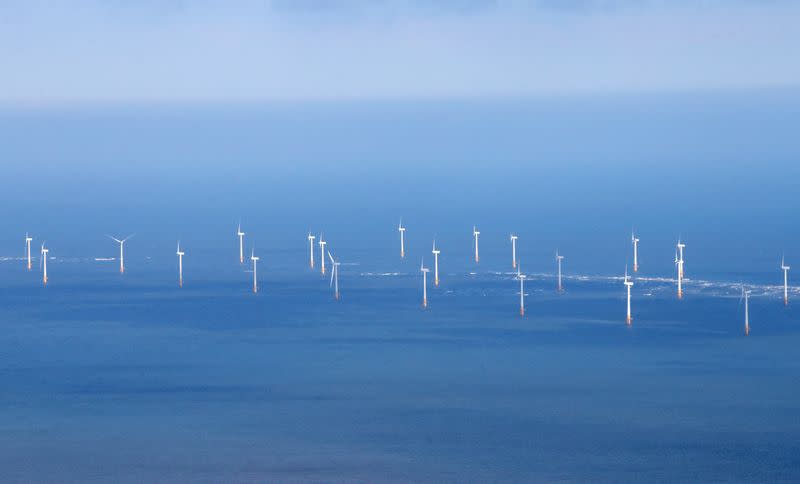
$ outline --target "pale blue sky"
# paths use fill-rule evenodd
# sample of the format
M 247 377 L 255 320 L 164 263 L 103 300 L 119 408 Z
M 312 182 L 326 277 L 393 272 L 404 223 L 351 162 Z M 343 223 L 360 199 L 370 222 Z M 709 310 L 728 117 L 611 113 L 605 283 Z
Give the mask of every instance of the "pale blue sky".
M 438 2 L 420 0 L 368 1 L 275 0 L 271 1 L 127 2 L 76 1 L 53 2 L 9 0 L 0 4 L 0 104 L 27 105 L 151 102 L 243 102 L 273 100 L 318 100 L 506 97 L 561 93 L 661 91 L 800 86 L 800 67 L 795 58 L 800 43 L 799 2 L 711 1 L 652 1 L 638 2 L 575 0 L 564 1 L 466 0 Z

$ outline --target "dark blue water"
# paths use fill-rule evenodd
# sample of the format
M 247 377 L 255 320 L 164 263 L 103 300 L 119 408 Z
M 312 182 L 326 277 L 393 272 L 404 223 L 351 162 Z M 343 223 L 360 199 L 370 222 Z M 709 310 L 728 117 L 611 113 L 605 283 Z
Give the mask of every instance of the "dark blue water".
M 330 106 L 257 110 L 118 109 L 109 111 L 4 113 L 4 165 L 0 276 L 0 463 L 5 481 L 113 482 L 238 481 L 796 481 L 800 478 L 799 319 L 794 305 L 782 306 L 780 253 L 794 266 L 798 230 L 791 223 L 798 142 L 785 124 L 800 120 L 799 98 L 793 93 L 750 93 L 746 96 L 698 95 L 651 98 L 422 106 Z M 341 263 L 341 300 L 335 302 L 328 278 L 308 269 L 306 230 L 322 231 Z M 630 262 L 630 226 L 640 232 L 642 269 L 633 286 L 633 326 L 626 327 L 622 271 Z M 37 259 L 28 273 L 21 258 L 25 230 L 51 247 L 50 284 L 42 288 Z M 441 287 L 429 286 L 429 309 L 421 309 L 420 258 L 432 267 L 430 244 L 435 236 L 441 249 Z M 239 266 L 235 228 L 239 217 L 259 260 L 260 292 L 252 295 L 250 266 Z M 518 250 L 526 273 L 527 315 L 520 319 L 508 233 L 520 233 Z M 673 251 L 678 235 L 687 240 L 686 297 L 675 298 Z M 131 234 L 124 277 L 117 270 L 116 247 L 104 233 Z M 744 337 L 740 282 L 751 288 L 751 335 Z M 174 243 L 179 237 L 186 251 L 184 288 L 178 288 Z M 554 250 L 565 253 L 565 294 L 556 293 Z M 400 215 L 408 227 L 408 257 L 400 261 L 396 227 Z M 481 229 L 481 264 L 470 262 L 472 224 Z

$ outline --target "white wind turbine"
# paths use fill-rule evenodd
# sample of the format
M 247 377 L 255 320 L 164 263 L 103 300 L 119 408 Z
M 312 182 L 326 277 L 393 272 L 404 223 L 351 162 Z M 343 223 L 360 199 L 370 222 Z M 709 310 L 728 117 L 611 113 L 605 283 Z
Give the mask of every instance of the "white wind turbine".
M 790 266 L 785 265 L 785 261 L 782 255 L 781 265 L 781 269 L 784 273 L 784 304 L 788 306 L 788 271 L 790 270 Z
M 526 277 L 525 275 L 521 273 L 521 265 L 518 261 L 516 264 L 517 272 L 517 278 L 520 282 L 520 316 L 524 316 L 525 311 L 524 308 L 524 281 Z
M 749 335 L 750 330 L 749 323 L 749 299 L 750 291 L 745 290 L 744 284 L 742 286 L 742 295 L 740 299 L 743 298 L 744 300 L 744 309 L 745 313 L 744 324 L 745 336 Z
M 678 289 L 677 295 L 679 299 L 682 298 L 683 294 L 682 288 L 684 275 L 684 267 L 683 250 L 686 246 L 679 240 L 676 246 L 675 263 L 677 267 L 678 279 Z
M 256 293 L 258 292 L 257 275 L 257 264 L 259 257 L 254 255 L 254 247 L 251 251 L 251 256 L 250 258 L 252 262 L 253 276 L 253 292 Z
M 47 285 L 48 281 L 47 270 L 47 261 L 49 249 L 45 248 L 45 243 L 43 242 L 41 246 L 41 259 L 40 259 L 43 271 L 43 285 Z
M 400 254 L 401 258 L 404 258 L 405 254 L 404 247 L 404 233 L 406 229 L 402 224 L 402 219 L 401 217 L 398 227 L 398 229 L 400 237 Z
M 438 261 L 440 253 L 440 250 L 436 248 L 435 240 L 434 238 L 433 245 L 432 254 L 434 255 L 434 259 L 435 263 L 434 266 L 435 286 L 438 287 L 439 285 L 439 268 Z
M 26 246 L 27 266 L 27 270 L 30 271 L 32 267 L 31 260 L 31 243 L 33 239 L 33 238 L 28 235 L 28 233 L 27 232 L 25 238 Z
M 556 253 L 555 258 L 557 262 L 557 292 L 563 292 L 564 290 L 562 282 L 562 263 L 564 256 L 559 254 L 557 249 Z
M 178 256 L 179 280 L 179 287 L 182 287 L 183 283 L 182 272 L 182 260 L 184 255 L 185 255 L 184 251 L 181 250 L 180 241 L 178 241 L 177 244 L 177 248 L 176 255 Z
M 311 269 L 315 268 L 314 267 L 314 240 L 316 237 L 309 232 L 307 238 L 309 242 L 310 266 Z
M 335 260 L 328 250 L 328 255 L 332 265 L 331 277 L 331 281 L 329 285 L 335 285 L 334 293 L 335 295 L 335 299 L 338 300 L 340 299 L 339 286 L 339 269 L 340 263 Z
M 626 322 L 629 327 L 632 323 L 631 304 L 631 289 L 634 283 L 628 274 L 627 270 L 627 266 L 626 264 L 624 279 L 624 284 L 627 290 L 627 313 Z
M 324 275 L 326 271 L 325 264 L 325 245 L 328 243 L 324 240 L 323 239 L 322 234 L 320 234 L 318 244 L 320 248 L 321 271 L 321 274 Z
M 133 234 L 128 236 L 123 239 L 118 239 L 109 235 L 106 236 L 120 244 L 120 273 L 123 274 L 124 272 L 124 243 L 130 239 L 135 235 Z
M 478 241 L 480 233 L 477 229 L 476 226 L 473 226 L 474 245 L 475 253 L 475 262 L 478 263 L 479 261 L 479 250 Z
M 239 223 L 237 230 L 237 235 L 239 239 L 240 259 L 240 264 L 244 264 L 243 247 L 243 238 L 245 234 L 241 229 L 241 224 Z
M 424 258 L 421 262 L 420 270 L 423 276 L 423 300 L 422 307 L 427 309 L 427 273 L 431 270 L 424 266 Z
M 512 234 L 511 233 L 510 238 L 512 246 L 512 268 L 516 268 L 517 261 L 516 256 L 516 242 L 519 236 Z
M 633 247 L 633 272 L 638 272 L 639 265 L 638 264 L 638 246 L 640 239 L 635 236 L 633 230 L 631 236 L 631 240 Z

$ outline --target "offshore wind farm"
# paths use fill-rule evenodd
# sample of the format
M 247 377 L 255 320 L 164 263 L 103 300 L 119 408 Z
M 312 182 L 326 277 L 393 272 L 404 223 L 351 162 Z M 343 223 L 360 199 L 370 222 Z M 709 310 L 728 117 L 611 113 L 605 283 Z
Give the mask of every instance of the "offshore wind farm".
M 327 242 L 323 240 L 322 233 L 318 237 L 310 232 L 306 236 L 309 246 L 309 268 L 313 273 L 315 269 L 314 256 L 316 239 L 320 250 L 321 275 L 325 275 L 325 255 L 330 259 L 331 271 L 330 286 L 334 288 L 334 300 L 340 300 L 339 283 L 340 262 L 335 259 L 330 251 L 325 249 Z M 519 315 L 525 317 L 524 279 L 528 276 L 522 274 L 517 256 L 517 235 L 511 235 L 512 251 L 512 268 L 516 269 L 515 279 L 519 281 Z M 679 238 L 675 248 L 674 262 L 676 269 L 677 299 L 684 298 L 684 251 L 686 244 Z M 629 276 L 627 263 L 622 281 L 626 291 L 626 315 L 624 321 L 630 327 L 633 320 L 631 306 L 634 279 L 663 281 L 665 279 Z M 553 275 L 556 281 L 556 293 L 560 294 L 565 292 L 562 269 L 563 256 L 555 249 L 556 270 Z M 422 309 L 428 308 L 427 274 L 431 271 L 425 264 L 423 256 L 419 269 L 422 276 Z M 788 282 L 788 272 L 790 268 L 785 262 L 785 256 L 782 256 L 780 267 L 783 277 L 783 305 L 788 307 L 788 297 L 790 289 Z M 251 251 L 252 293 L 258 294 L 258 281 L 257 264 L 260 258 L 255 255 L 255 247 Z M 130 235 L 122 239 L 106 236 L 119 244 L 120 250 L 118 259 L 120 275 L 125 273 L 124 258 L 124 243 L 134 236 Z M 432 252 L 434 259 L 434 287 L 439 288 L 439 257 L 441 252 L 434 239 Z M 179 287 L 183 287 L 183 258 L 185 254 L 178 240 L 176 252 L 178 263 L 178 277 Z M 47 269 L 48 250 L 42 245 L 40 257 L 43 286 L 48 284 Z M 742 296 L 745 301 L 745 335 L 750 335 L 749 314 L 749 295 L 752 291 L 745 291 L 742 285 Z M 26 232 L 24 238 L 26 250 L 23 260 L 28 271 L 31 265 L 30 244 L 34 239 Z M 478 249 L 478 237 L 480 233 L 474 225 L 472 231 L 475 264 L 479 262 Z M 638 246 L 640 239 L 632 235 L 634 267 L 638 270 Z M 243 247 L 243 233 L 239 222 L 236 233 L 238 238 L 239 258 L 241 262 Z M 401 221 L 399 228 L 401 249 L 400 260 L 405 258 L 404 228 Z M 573 278 L 579 281 L 588 280 L 590 276 L 580 276 Z M 495 275 L 503 275 L 502 271 L 494 271 Z M 104 258 L 103 261 L 111 261 L 115 258 Z M 728 281 L 728 285 L 736 283 Z M 726 284 L 720 280 L 721 285 Z

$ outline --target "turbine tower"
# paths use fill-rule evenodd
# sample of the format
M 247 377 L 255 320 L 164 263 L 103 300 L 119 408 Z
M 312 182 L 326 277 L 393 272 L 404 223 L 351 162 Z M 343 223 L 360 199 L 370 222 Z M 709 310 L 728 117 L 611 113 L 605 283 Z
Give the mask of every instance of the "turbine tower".
M 422 307 L 427 309 L 427 273 L 431 270 L 424 266 L 424 258 L 421 262 L 420 270 L 423 276 L 423 300 Z
M 438 287 L 439 285 L 439 273 L 438 260 L 440 252 L 440 250 L 436 248 L 435 240 L 434 238 L 433 245 L 432 254 L 434 255 L 434 259 L 435 263 L 434 266 L 435 286 Z
M 339 269 L 340 263 L 335 260 L 328 250 L 328 255 L 332 265 L 331 278 L 329 286 L 334 284 L 334 289 L 335 299 L 338 300 L 340 299 L 339 286 Z
M 123 239 L 118 239 L 111 236 L 106 236 L 120 244 L 120 273 L 123 274 L 124 272 L 124 243 L 133 237 L 133 234 L 128 236 Z
M 49 249 L 45 248 L 45 244 L 42 242 L 41 249 L 41 260 L 43 271 L 43 285 L 47 285 L 48 281 L 47 270 L 47 254 L 49 253 Z
M 512 268 L 516 268 L 517 261 L 516 258 L 516 242 L 519 236 L 512 234 L 511 233 L 510 238 L 512 246 Z
M 32 267 L 31 260 L 31 243 L 33 239 L 26 233 L 25 239 L 26 245 L 27 266 L 27 270 L 30 271 Z
M 473 226 L 474 245 L 475 251 L 475 262 L 478 263 L 479 261 L 479 253 L 478 240 L 480 232 L 477 230 L 476 226 Z
M 784 275 L 784 305 L 788 305 L 788 272 L 790 269 L 790 267 L 785 265 L 784 257 L 782 257 L 781 266 L 782 271 L 783 269 Z
M 324 275 L 326 271 L 325 264 L 325 246 L 327 242 L 323 240 L 322 234 L 320 234 L 318 244 L 320 248 L 321 270 L 321 274 Z
M 314 267 L 314 239 L 317 238 L 310 233 L 309 233 L 307 237 L 309 242 L 310 258 L 310 268 L 313 269 Z
M 557 249 L 555 257 L 557 262 L 557 290 L 559 293 L 564 292 L 562 281 L 562 263 L 564 256 L 559 254 Z
M 253 292 L 256 293 L 258 292 L 257 277 L 257 263 L 259 259 L 259 257 L 255 256 L 254 253 L 254 249 L 252 249 L 251 252 L 251 259 L 253 266 Z
M 639 265 L 638 264 L 638 250 L 639 238 L 635 237 L 633 230 L 631 236 L 631 240 L 633 247 L 633 273 L 638 272 Z
M 245 234 L 245 233 L 241 231 L 241 224 L 239 224 L 237 230 L 237 235 L 239 239 L 240 259 L 240 264 L 244 264 L 243 247 L 243 238 Z
M 745 306 L 745 317 L 744 322 L 745 328 L 745 336 L 749 335 L 750 328 L 749 327 L 749 297 L 750 291 L 745 290 L 744 286 L 742 286 L 742 297 L 744 298 Z
M 403 258 L 405 257 L 404 246 L 404 233 L 406 229 L 402 224 L 402 219 L 401 217 L 398 227 L 398 229 L 400 237 L 400 257 Z
M 626 322 L 629 327 L 632 323 L 631 304 L 631 289 L 634 283 L 633 283 L 632 279 L 628 274 L 627 269 L 626 265 L 624 279 L 624 284 L 627 290 L 627 313 Z
M 180 243 L 180 241 L 178 241 L 176 254 L 178 257 L 179 279 L 179 287 L 182 287 L 183 283 L 182 272 L 182 259 L 185 253 L 181 250 Z
M 526 277 L 525 275 L 521 273 L 521 263 L 515 263 L 517 270 L 517 277 L 520 282 L 520 316 L 524 316 L 524 281 Z

